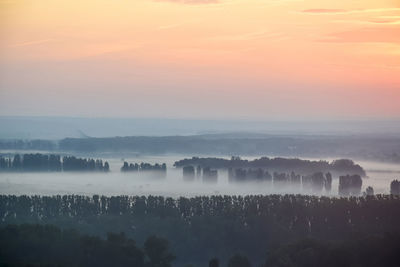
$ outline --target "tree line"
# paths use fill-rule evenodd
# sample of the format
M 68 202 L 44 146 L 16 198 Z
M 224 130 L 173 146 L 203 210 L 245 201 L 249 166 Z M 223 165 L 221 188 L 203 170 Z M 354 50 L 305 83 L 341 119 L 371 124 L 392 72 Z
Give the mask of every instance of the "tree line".
M 164 163 L 160 164 L 158 163 L 153 164 L 149 163 L 145 163 L 143 162 L 139 164 L 137 163 L 129 163 L 125 161 L 122 166 L 121 169 L 122 172 L 128 172 L 149 171 L 153 171 L 166 172 L 167 170 L 166 164 Z
M 247 256 L 250 261 L 258 266 L 265 261 L 265 250 L 279 244 L 307 238 L 345 241 L 353 238 L 381 234 L 385 232 L 399 233 L 400 217 L 400 195 L 380 195 L 357 197 L 336 198 L 300 195 L 210 196 L 188 198 L 182 197 L 176 199 L 158 196 L 117 196 L 109 197 L 96 195 L 91 197 L 74 195 L 56 196 L 10 196 L 1 195 L 0 200 L 0 225 L 27 223 L 51 223 L 64 228 L 72 227 L 89 234 L 103 235 L 109 231 L 125 232 L 129 238 L 133 238 L 142 244 L 149 235 L 163 236 L 170 241 L 172 250 L 177 257 L 177 266 L 184 266 L 189 263 L 205 266 L 211 258 L 218 257 L 224 265 L 234 253 L 239 252 Z
M 123 151 L 150 154 L 162 154 L 169 153 L 187 155 L 193 154 L 202 155 L 250 155 L 254 156 L 269 155 L 278 155 L 288 157 L 293 155 L 297 155 L 303 157 L 321 157 L 343 155 L 347 155 L 351 158 L 361 158 L 365 160 L 382 161 L 396 163 L 400 163 L 400 152 L 398 148 L 399 137 L 367 137 L 362 135 L 354 136 L 314 136 L 311 138 L 304 136 L 294 136 L 239 134 L 209 134 L 205 135 L 181 136 L 162 136 L 158 137 L 146 136 L 136 136 L 101 138 L 67 138 L 58 142 L 60 151 L 90 152 Z
M 253 169 L 237 168 L 239 169 L 228 168 L 228 176 L 229 182 L 267 182 L 276 189 L 294 188 L 307 193 L 314 193 L 319 194 L 323 192 L 330 194 L 332 187 L 332 174 L 329 172 L 325 174 L 321 172 L 316 172 L 310 175 L 299 175 L 292 171 L 291 173 L 285 173 L 275 172 L 271 175 L 268 171 L 261 168 Z M 362 178 L 358 175 L 346 175 L 339 177 L 339 183 L 338 194 L 344 196 L 356 196 L 361 194 L 362 184 Z M 199 165 L 196 169 L 191 165 L 182 167 L 183 177 L 184 181 L 193 181 L 197 175 L 197 177 L 201 177 L 202 169 L 203 171 L 203 181 L 216 181 L 218 177 L 218 171 L 207 167 L 203 169 Z M 396 192 L 400 191 L 400 182 L 393 181 L 391 185 L 391 192 Z M 368 186 L 366 194 L 373 195 L 373 188 Z
M 307 175 L 318 172 L 337 174 L 337 175 L 356 174 L 362 177 L 366 176 L 365 170 L 359 165 L 348 159 L 340 159 L 330 162 L 321 160 L 319 161 L 314 161 L 295 158 L 279 158 L 281 157 L 274 158 L 262 157 L 258 159 L 250 160 L 242 159 L 239 157 L 232 157 L 231 159 L 217 158 L 205 158 L 194 157 L 190 158 L 184 159 L 175 162 L 174 166 L 178 168 L 182 168 L 186 166 L 193 166 L 195 167 L 200 166 L 201 168 L 222 169 L 260 169 L 279 172 L 293 171 L 302 175 Z
M 109 163 L 106 161 L 103 163 L 102 159 L 83 158 L 79 158 L 72 156 L 66 156 L 62 157 L 59 155 L 49 154 L 51 155 L 37 153 L 35 154 L 15 154 L 13 158 L 1 157 L 0 155 L 0 171 L 50 171 L 54 172 L 69 171 L 99 171 L 108 172 L 110 169 Z

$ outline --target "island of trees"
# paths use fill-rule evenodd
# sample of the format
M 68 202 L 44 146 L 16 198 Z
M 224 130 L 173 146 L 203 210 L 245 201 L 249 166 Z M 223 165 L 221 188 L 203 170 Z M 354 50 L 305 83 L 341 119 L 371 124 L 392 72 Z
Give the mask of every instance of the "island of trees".
M 294 172 L 301 175 L 309 175 L 313 173 L 320 172 L 325 173 L 329 172 L 333 175 L 345 175 L 349 174 L 353 175 L 356 174 L 362 177 L 366 176 L 365 170 L 359 165 L 348 159 L 340 159 L 330 162 L 319 160 L 321 161 L 315 161 L 292 158 L 272 158 L 264 157 L 252 160 L 241 159 L 240 157 L 232 157 L 231 159 L 217 158 L 207 158 L 191 157 L 193 158 L 180 160 L 175 162 L 174 167 L 181 168 L 185 166 L 191 166 L 205 168 L 233 170 L 241 168 L 244 169 L 258 169 L 267 170 L 273 172 Z
M 0 171 L 50 171 L 54 172 L 69 171 L 95 171 L 108 172 L 110 169 L 109 163 L 106 161 L 104 162 L 100 159 L 83 158 L 79 158 L 72 156 L 66 156 L 62 157 L 59 155 L 49 154 L 51 155 L 37 153 L 35 154 L 25 154 L 21 155 L 17 154 L 10 158 L 4 157 L 0 157 Z

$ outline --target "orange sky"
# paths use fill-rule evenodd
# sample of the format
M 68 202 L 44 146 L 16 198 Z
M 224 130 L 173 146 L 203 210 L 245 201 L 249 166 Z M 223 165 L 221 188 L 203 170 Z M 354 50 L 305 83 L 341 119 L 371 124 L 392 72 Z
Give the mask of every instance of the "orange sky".
M 131 117 L 255 118 L 259 119 L 284 118 L 343 118 L 348 116 L 356 118 L 387 118 L 400 117 L 400 0 L 327 1 L 307 0 L 174 0 L 167 1 L 137 0 L 83 0 L 79 1 L 49 0 L 0 0 L 0 115 L 122 116 Z

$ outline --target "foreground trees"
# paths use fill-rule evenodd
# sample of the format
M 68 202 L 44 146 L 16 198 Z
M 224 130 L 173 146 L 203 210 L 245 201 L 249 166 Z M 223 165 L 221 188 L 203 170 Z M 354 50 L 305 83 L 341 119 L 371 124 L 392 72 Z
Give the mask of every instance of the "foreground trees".
M 228 267 L 251 267 L 251 265 L 247 257 L 243 256 L 239 254 L 236 254 L 230 258 L 228 262 Z
M 368 235 L 379 235 L 385 232 L 398 232 L 400 223 L 400 196 L 392 195 L 380 195 L 360 197 L 336 198 L 296 195 L 240 196 L 181 197 L 176 199 L 156 196 L 141 197 L 137 196 L 96 196 L 91 197 L 74 195 L 56 196 L 8 196 L 0 195 L 0 225 L 27 223 L 51 223 L 64 228 L 76 228 L 83 233 L 104 235 L 108 232 L 125 232 L 127 237 L 136 239 L 139 244 L 143 244 L 150 235 L 163 236 L 170 241 L 171 249 L 178 257 L 176 263 L 185 266 L 190 263 L 199 266 L 207 266 L 209 259 L 216 257 L 221 259 L 221 266 L 226 266 L 228 259 L 238 251 L 247 257 L 253 266 L 260 266 L 265 260 L 266 248 L 304 238 L 311 238 L 329 240 L 345 240 Z
M 370 236 L 362 238 L 356 238 L 349 240 L 332 242 L 332 241 L 309 239 L 301 240 L 287 245 L 283 245 L 268 252 L 267 259 L 264 267 L 339 267 L 350 267 L 354 266 L 373 267 L 395 267 L 400 265 L 400 260 L 398 256 L 400 249 L 400 235 L 398 234 L 387 234 L 376 236 Z
M 152 267 L 170 267 L 172 261 L 176 258 L 173 254 L 169 252 L 168 247 L 168 241 L 165 239 L 159 238 L 155 236 L 151 236 L 145 241 L 144 246 L 144 250 L 149 260 L 148 264 L 145 266 Z
M 62 230 L 54 226 L 46 225 L 10 225 L 0 229 L 0 266 L 71 266 L 106 267 L 110 266 L 123 267 L 129 266 L 142 267 L 169 267 L 175 257 L 169 251 L 168 242 L 164 239 L 153 236 L 147 239 L 143 249 L 137 247 L 135 241 L 127 237 L 123 234 L 108 233 L 106 239 L 87 235 L 83 235 L 75 230 Z
M 210 260 L 209 263 L 209 267 L 219 267 L 219 260 L 216 258 L 214 258 Z
M 154 236 L 148 237 L 142 246 L 138 246 L 134 240 L 128 237 L 123 233 L 109 233 L 104 237 L 83 234 L 73 229 L 64 230 L 52 225 L 22 224 L 24 225 L 8 225 L 0 228 L 0 266 L 18 266 L 75 267 L 106 267 L 110 266 L 123 267 L 129 266 L 140 267 L 171 267 L 173 262 L 175 266 L 207 266 L 205 265 L 184 265 L 174 262 L 175 256 L 171 253 L 167 240 Z M 386 234 L 358 236 L 349 239 L 337 240 L 333 241 L 309 238 L 296 240 L 269 247 L 264 247 L 263 264 L 255 265 L 246 255 L 235 253 L 226 259 L 222 265 L 216 257 L 207 262 L 209 267 L 225 266 L 230 267 L 249 267 L 253 266 L 274 267 L 351 267 L 355 266 L 372 267 L 397 267 L 400 263 L 398 255 L 400 248 L 400 233 L 384 233 Z M 197 253 L 203 253 L 206 247 L 197 247 Z

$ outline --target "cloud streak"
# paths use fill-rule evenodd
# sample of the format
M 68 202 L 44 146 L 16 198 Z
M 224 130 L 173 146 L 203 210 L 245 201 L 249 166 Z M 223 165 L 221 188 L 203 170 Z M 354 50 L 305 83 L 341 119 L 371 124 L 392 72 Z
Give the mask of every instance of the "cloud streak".
M 10 46 L 13 47 L 22 47 L 26 46 L 39 45 L 41 44 L 51 42 L 55 40 L 53 39 L 42 39 L 42 40 L 26 41 L 28 42 L 18 43 Z
M 180 4 L 194 5 L 211 4 L 217 4 L 221 2 L 218 0 L 154 0 L 157 2 L 168 2 Z
M 318 8 L 316 9 L 310 9 L 302 10 L 301 13 L 312 14 L 316 15 L 331 14 L 333 15 L 338 14 L 344 14 L 363 13 L 384 12 L 396 11 L 400 11 L 400 8 L 384 8 L 364 9 L 355 9 L 351 10 L 337 9 L 326 9 Z
M 253 31 L 255 32 L 251 32 L 239 34 L 223 35 L 209 38 L 210 40 L 227 41 L 244 41 L 258 39 L 266 38 L 275 39 L 279 39 L 283 37 L 287 37 L 282 33 L 278 32 L 262 31 Z
M 391 43 L 400 44 L 400 28 L 363 28 L 357 30 L 342 32 L 335 33 L 328 35 L 324 38 L 318 41 L 324 42 L 341 43 Z
M 370 25 L 383 25 L 381 26 L 388 25 L 400 25 L 400 20 L 386 20 L 373 19 L 369 20 L 335 20 L 332 22 L 339 23 L 351 24 Z
M 316 14 L 323 13 L 342 13 L 347 11 L 343 9 L 307 9 L 302 11 L 304 13 L 318 13 Z

